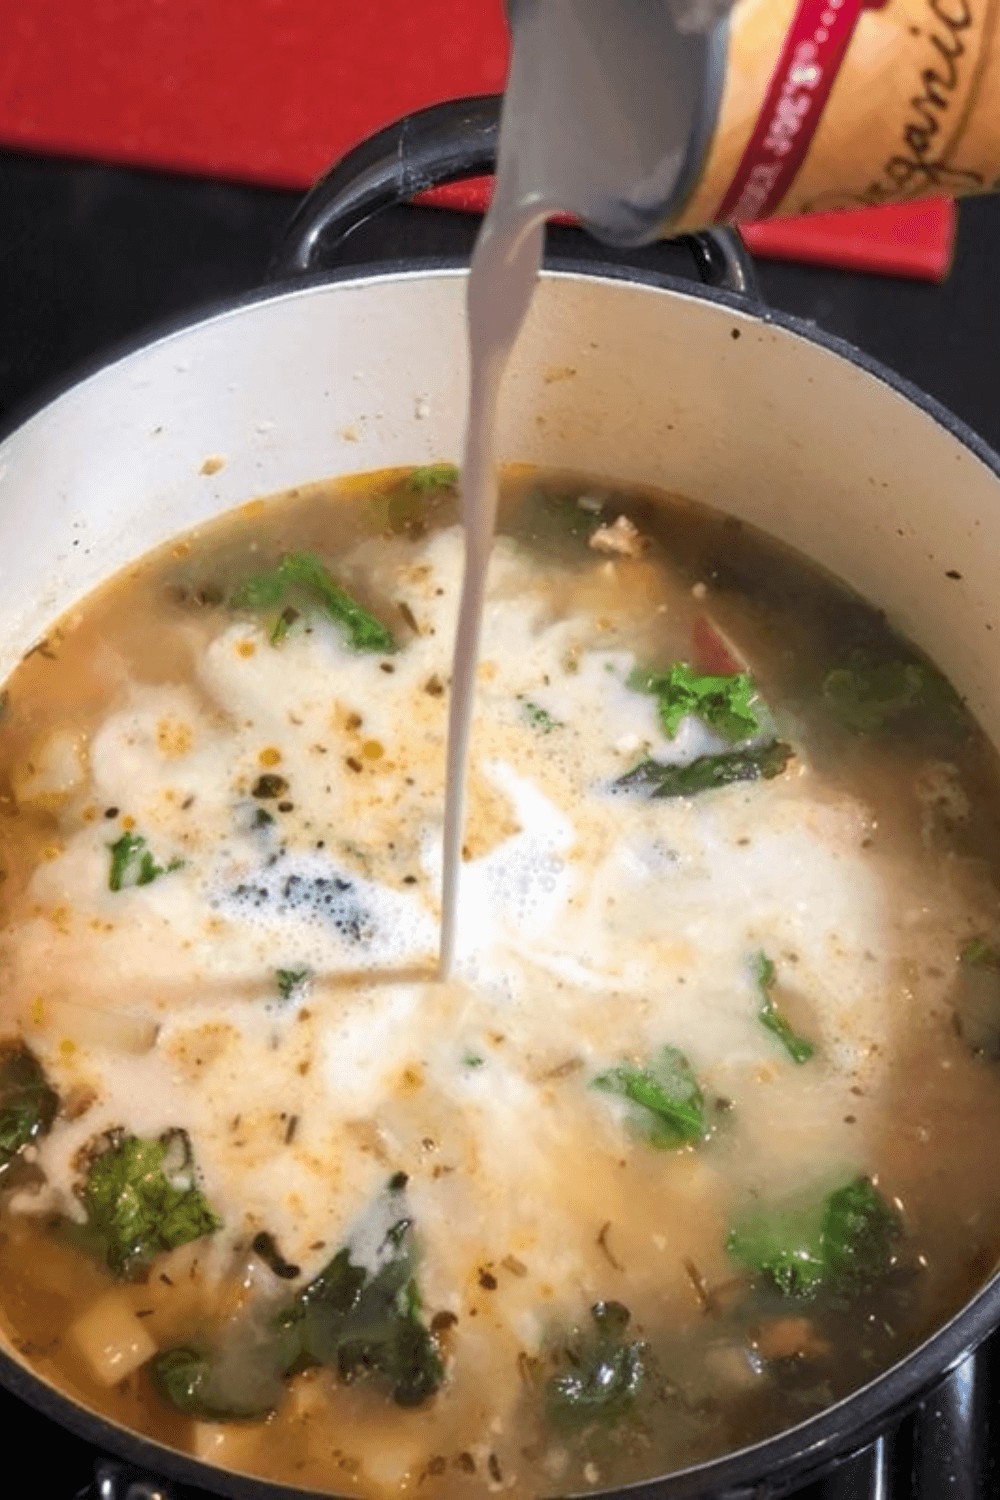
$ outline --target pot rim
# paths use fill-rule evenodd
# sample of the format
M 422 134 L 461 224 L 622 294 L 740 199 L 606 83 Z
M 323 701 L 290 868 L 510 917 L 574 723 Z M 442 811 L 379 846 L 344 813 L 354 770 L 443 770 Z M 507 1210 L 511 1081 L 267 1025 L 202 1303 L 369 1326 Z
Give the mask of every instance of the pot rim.
M 468 262 L 458 255 L 398 258 L 375 264 L 348 265 L 265 283 L 235 295 L 197 303 L 185 312 L 153 320 L 133 333 L 113 341 L 94 355 L 72 362 L 65 372 L 41 383 L 33 395 L 16 402 L 0 420 L 0 448 L 24 426 L 73 389 L 147 349 L 260 304 L 298 297 L 332 286 L 468 275 Z M 751 297 L 680 276 L 611 261 L 558 255 L 547 258 L 539 277 L 544 280 L 586 280 L 624 282 L 715 304 L 751 320 L 782 330 L 842 358 L 903 397 L 946 430 L 1000 478 L 1000 452 L 939 399 L 838 334 L 829 333 L 810 320 L 772 307 Z
M 912 1351 L 861 1387 L 793 1427 L 718 1458 L 658 1477 L 610 1490 L 587 1492 L 591 1500 L 600 1500 L 601 1494 L 628 1496 L 630 1500 L 689 1500 L 710 1495 L 727 1500 L 751 1500 L 751 1496 L 776 1496 L 813 1479 L 868 1444 L 894 1415 L 900 1417 L 1000 1324 L 1000 1266 L 968 1301 Z M 334 285 L 354 286 L 465 275 L 468 268 L 463 259 L 449 256 L 338 268 L 265 285 L 157 322 L 77 364 L 14 408 L 0 423 L 0 451 L 26 425 L 78 385 L 103 374 L 149 348 L 262 304 L 305 296 Z M 934 397 L 849 342 L 804 320 L 733 293 L 644 268 L 559 256 L 547 261 L 542 278 L 620 282 L 707 302 L 810 343 L 851 364 L 914 405 L 980 460 L 1000 480 L 1000 456 L 982 437 Z M 215 1466 L 116 1423 L 65 1393 L 0 1349 L 0 1385 L 91 1444 L 176 1481 L 240 1500 L 332 1500 L 328 1493 L 283 1484 Z

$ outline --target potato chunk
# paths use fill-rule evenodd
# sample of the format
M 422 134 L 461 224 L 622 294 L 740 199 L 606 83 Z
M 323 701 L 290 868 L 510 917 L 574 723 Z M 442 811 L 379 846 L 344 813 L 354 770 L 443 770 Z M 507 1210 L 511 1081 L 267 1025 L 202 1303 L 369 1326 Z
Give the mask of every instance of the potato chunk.
M 108 1387 L 113 1386 L 147 1362 L 157 1351 L 157 1345 L 128 1299 L 119 1292 L 111 1292 L 92 1304 L 69 1329 L 70 1338 L 98 1381 Z
M 250 1467 L 261 1442 L 261 1434 L 266 1430 L 261 1425 L 249 1422 L 237 1423 L 212 1423 L 198 1420 L 191 1425 L 191 1445 L 194 1456 L 206 1462 L 225 1468 L 240 1470 Z
M 84 737 L 68 729 L 56 731 L 34 748 L 27 759 L 13 768 L 12 785 L 18 805 L 53 811 L 81 790 L 88 774 L 86 745 Z

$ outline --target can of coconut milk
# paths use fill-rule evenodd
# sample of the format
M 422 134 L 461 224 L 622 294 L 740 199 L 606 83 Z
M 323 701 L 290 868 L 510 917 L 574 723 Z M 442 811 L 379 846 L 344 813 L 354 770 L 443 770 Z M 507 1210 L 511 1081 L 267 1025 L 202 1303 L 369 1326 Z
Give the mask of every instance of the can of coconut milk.
M 509 0 L 514 46 L 508 103 L 513 85 L 515 112 L 531 113 L 539 160 L 530 162 L 531 180 L 555 206 L 573 212 L 605 239 L 629 244 L 720 223 L 852 208 L 935 195 L 958 196 L 1000 188 L 1000 0 L 735 0 Z
M 692 191 L 664 216 L 673 228 L 867 206 L 940 194 L 957 196 L 1000 188 L 1000 0 L 739 0 L 728 20 L 724 70 L 714 126 Z

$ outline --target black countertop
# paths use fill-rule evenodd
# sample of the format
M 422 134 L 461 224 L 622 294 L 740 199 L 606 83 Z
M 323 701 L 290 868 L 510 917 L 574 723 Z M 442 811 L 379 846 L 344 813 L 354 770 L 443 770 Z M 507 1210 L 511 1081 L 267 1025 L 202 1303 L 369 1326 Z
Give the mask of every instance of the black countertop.
M 296 200 L 294 195 L 105 167 L 0 155 L 0 420 L 9 420 L 52 384 L 71 378 L 73 367 L 147 328 L 258 285 Z M 847 338 L 940 399 L 993 445 L 1000 449 L 1000 301 L 992 280 L 1000 255 L 1000 199 L 963 204 L 955 269 L 944 287 L 772 263 L 758 267 L 765 300 Z M 995 1457 L 988 1450 L 987 1413 L 998 1385 L 999 1351 L 992 1349 L 960 1371 L 915 1422 L 910 1419 L 829 1483 L 802 1493 L 801 1500 L 945 1500 L 981 1500 L 1000 1494 Z M 6 1467 L 0 1493 L 65 1500 L 92 1489 L 94 1450 L 0 1392 Z M 468 253 L 476 222 L 432 210 L 398 209 L 361 231 L 347 246 L 350 262 L 408 256 Z M 673 269 L 685 265 L 674 248 L 654 247 L 636 257 L 645 265 Z M 608 258 L 576 231 L 559 231 L 561 250 Z

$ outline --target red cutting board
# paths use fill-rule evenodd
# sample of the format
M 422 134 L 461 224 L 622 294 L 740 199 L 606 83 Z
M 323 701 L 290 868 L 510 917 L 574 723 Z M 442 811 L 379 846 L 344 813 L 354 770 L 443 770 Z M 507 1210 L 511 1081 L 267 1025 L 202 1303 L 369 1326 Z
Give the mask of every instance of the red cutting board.
M 348 148 L 401 114 L 450 97 L 502 89 L 508 46 L 502 0 L 0 0 L 0 143 L 18 148 L 283 187 L 304 188 Z M 951 252 L 951 210 L 939 206 L 828 216 L 822 232 L 799 221 L 755 227 L 749 236 L 756 252 L 933 278 L 945 274 Z
M 404 112 L 465 93 L 496 92 L 504 86 L 507 43 L 502 0 L 0 0 L 0 138 L 9 145 L 287 187 L 304 187 L 351 146 Z

